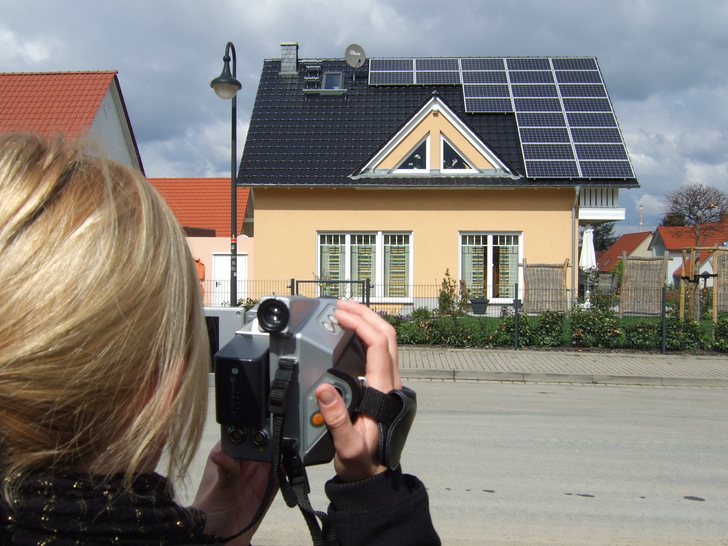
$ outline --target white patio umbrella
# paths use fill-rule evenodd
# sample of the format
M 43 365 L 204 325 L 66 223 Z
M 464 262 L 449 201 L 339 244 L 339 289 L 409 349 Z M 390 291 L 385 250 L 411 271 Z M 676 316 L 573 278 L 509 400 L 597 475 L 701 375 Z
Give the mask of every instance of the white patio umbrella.
M 579 260 L 579 268 L 585 272 L 587 280 L 585 294 L 585 305 L 590 306 L 590 287 L 589 280 L 591 275 L 597 267 L 596 255 L 594 245 L 594 228 L 588 224 L 582 235 L 582 243 L 581 252 Z
M 583 233 L 581 252 L 579 262 L 580 269 L 587 271 L 596 269 L 597 265 L 594 243 L 594 228 L 590 225 L 587 226 Z

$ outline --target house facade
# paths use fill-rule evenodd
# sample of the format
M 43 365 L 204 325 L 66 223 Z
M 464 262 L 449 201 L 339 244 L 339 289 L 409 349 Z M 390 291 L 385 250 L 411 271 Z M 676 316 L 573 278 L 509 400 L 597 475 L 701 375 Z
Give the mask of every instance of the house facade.
M 472 294 L 484 295 L 494 304 L 509 304 L 517 294 L 522 298 L 523 264 L 578 262 L 578 225 L 624 219 L 618 200 L 620 189 L 638 186 L 595 58 L 445 58 L 371 59 L 352 66 L 343 59 L 299 59 L 297 43 L 284 43 L 280 59 L 265 60 L 237 182 L 252 189 L 255 200 L 256 257 L 253 276 L 257 279 L 302 279 L 328 281 L 370 281 L 372 302 L 383 308 L 399 310 L 432 305 L 438 294 L 420 289 L 438 285 L 447 272 Z M 358 295 L 359 288 L 333 284 L 336 295 Z
M 0 73 L 0 133 L 31 131 L 49 137 L 59 134 L 69 139 L 87 138 L 91 147 L 98 146 L 110 157 L 130 167 L 143 171 L 143 167 L 127 111 L 116 71 L 81 72 L 5 73 Z
M 682 276 L 689 275 L 692 267 L 689 262 L 691 248 L 696 247 L 695 228 L 679 226 L 659 226 L 656 230 L 649 247 L 655 257 L 667 256 L 668 262 L 665 283 L 678 285 Z M 699 248 L 703 249 L 693 255 L 699 259 L 700 265 L 697 274 L 713 273 L 713 265 L 709 248 L 716 247 L 728 247 L 728 216 L 724 215 L 719 222 L 705 224 Z M 685 251 L 688 260 L 687 268 L 683 268 L 683 255 Z M 712 287 L 712 279 L 707 279 L 707 284 Z
M 151 183 L 163 197 L 185 231 L 188 245 L 197 266 L 205 306 L 228 306 L 230 297 L 231 178 L 149 178 Z M 237 187 L 237 215 L 236 232 L 240 234 L 237 239 L 237 293 L 240 300 L 248 297 L 250 277 L 254 262 L 254 246 L 252 218 L 252 207 L 249 188 Z

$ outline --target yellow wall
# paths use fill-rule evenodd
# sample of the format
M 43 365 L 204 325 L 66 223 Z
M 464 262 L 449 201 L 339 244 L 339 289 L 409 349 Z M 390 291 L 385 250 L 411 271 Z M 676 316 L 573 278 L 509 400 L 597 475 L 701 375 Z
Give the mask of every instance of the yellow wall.
M 571 257 L 571 209 L 574 197 L 574 189 L 465 190 L 408 190 L 304 189 L 272 189 L 256 188 L 255 193 L 255 225 L 256 255 L 253 276 L 256 280 L 314 279 L 317 265 L 317 231 L 404 231 L 412 233 L 411 243 L 413 262 L 414 284 L 431 284 L 441 282 L 447 267 L 454 278 L 458 276 L 459 231 L 522 232 L 523 254 L 528 263 L 562 263 Z

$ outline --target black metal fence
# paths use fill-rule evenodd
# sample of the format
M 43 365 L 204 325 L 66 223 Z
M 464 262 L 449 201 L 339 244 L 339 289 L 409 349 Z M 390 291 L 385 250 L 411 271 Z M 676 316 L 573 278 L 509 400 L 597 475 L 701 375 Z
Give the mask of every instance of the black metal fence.
M 511 294 L 491 299 L 477 298 L 459 291 L 453 294 L 444 293 L 442 284 L 404 286 L 406 297 L 390 298 L 381 296 L 381 288 L 364 281 L 287 280 L 251 281 L 238 286 L 239 306 L 250 307 L 263 296 L 273 294 L 297 294 L 312 297 L 323 296 L 353 298 L 367 304 L 395 326 L 400 342 L 456 346 L 564 347 L 661 351 L 715 351 L 728 352 L 728 313 L 720 313 L 715 322 L 708 293 L 702 299 L 700 320 L 681 320 L 679 310 L 679 291 L 665 288 L 655 296 L 660 300 L 635 311 L 633 304 L 627 311 L 622 305 L 619 294 L 609 294 L 597 290 L 579 293 L 573 301 L 572 292 L 566 289 L 550 290 L 521 289 L 517 285 Z M 229 284 L 208 282 L 202 287 L 206 305 L 229 306 Z

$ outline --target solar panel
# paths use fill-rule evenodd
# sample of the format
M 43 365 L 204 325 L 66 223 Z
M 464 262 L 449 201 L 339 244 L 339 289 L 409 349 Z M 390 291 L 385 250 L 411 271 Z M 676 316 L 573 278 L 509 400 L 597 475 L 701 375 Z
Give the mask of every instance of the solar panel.
M 572 147 L 570 144 L 523 144 L 523 151 L 524 159 L 544 159 L 548 160 L 559 159 L 574 159 L 574 155 Z
M 484 98 L 469 98 L 465 97 L 465 103 L 466 111 L 471 112 L 496 112 L 498 113 L 513 112 L 513 107 L 510 98 L 494 98 L 490 99 Z
M 597 70 L 596 61 L 592 58 L 554 58 L 552 62 L 556 70 Z
M 369 67 L 369 85 L 462 85 L 466 113 L 514 113 L 520 137 L 527 176 L 555 178 L 597 177 L 608 178 L 630 178 L 634 175 L 596 59 L 592 57 L 559 58 L 531 57 L 495 58 L 421 58 L 371 59 Z
M 602 79 L 598 71 L 556 71 L 556 78 L 559 83 L 602 83 Z
M 560 101 L 557 99 L 540 99 L 531 98 L 527 99 L 514 99 L 515 110 L 521 112 L 523 111 L 554 112 L 560 112 L 562 109 Z
M 415 59 L 415 70 L 432 71 L 459 71 L 460 68 L 459 63 L 457 58 L 426 58 L 422 59 Z
M 548 58 L 507 58 L 508 70 L 552 70 Z
M 570 143 L 569 133 L 566 128 L 521 128 L 520 133 L 521 141 L 525 143 L 559 143 Z
M 550 71 L 509 71 L 510 82 L 515 83 L 554 83 L 554 74 Z
M 494 97 L 506 97 L 510 98 L 510 93 L 508 85 L 465 85 L 463 87 L 464 97 L 479 97 L 483 98 Z
M 519 84 L 517 85 L 512 85 L 511 89 L 514 97 L 558 97 L 558 93 L 555 85 L 548 85 L 542 84 L 538 85 L 530 84 Z
M 566 98 L 563 100 L 564 108 L 567 112 L 576 112 L 580 111 L 585 112 L 611 112 L 611 105 L 607 99 L 577 98 Z
M 606 88 L 601 84 L 559 84 L 559 91 L 563 97 L 607 97 Z
M 414 70 L 413 59 L 370 59 L 370 71 L 399 71 Z
M 504 59 L 502 58 L 461 58 L 461 65 L 463 70 L 505 70 Z
M 625 147 L 621 144 L 578 144 L 575 146 L 577 155 L 580 160 L 600 159 L 615 160 L 626 160 L 628 159 Z
M 572 127 L 617 127 L 616 120 L 612 113 L 567 113 L 568 124 Z
M 462 71 L 463 84 L 478 83 L 508 83 L 506 72 L 494 71 Z
M 576 178 L 580 176 L 577 166 L 575 161 L 526 161 L 526 168 L 530 177 L 563 178 Z
M 633 178 L 634 174 L 629 161 L 582 161 L 581 166 L 582 172 L 585 177 L 600 178 Z
M 519 127 L 555 127 L 566 126 L 566 122 L 563 113 L 528 113 L 520 112 L 516 114 L 517 123 Z
M 417 71 L 415 74 L 416 84 L 433 84 L 456 85 L 461 83 L 460 77 L 460 73 L 455 71 L 444 71 L 440 72 L 430 71 Z
M 618 129 L 614 128 L 572 128 L 571 131 L 573 142 L 585 142 L 618 143 L 622 143 L 622 139 Z

